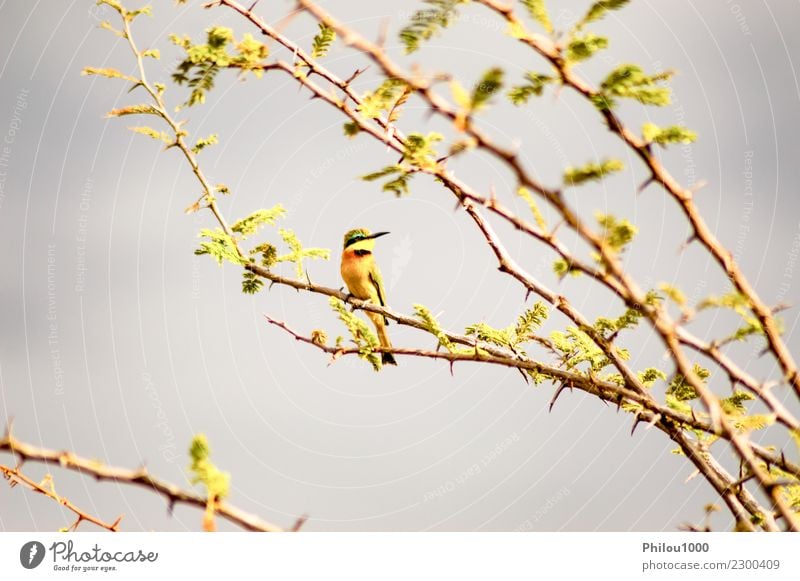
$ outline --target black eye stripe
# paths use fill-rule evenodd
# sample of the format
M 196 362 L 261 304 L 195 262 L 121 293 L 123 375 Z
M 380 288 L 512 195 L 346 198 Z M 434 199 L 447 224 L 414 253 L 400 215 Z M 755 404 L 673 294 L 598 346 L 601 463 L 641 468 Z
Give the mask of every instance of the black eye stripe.
M 346 248 L 355 243 L 366 238 L 366 236 L 362 234 L 358 234 L 351 236 L 347 241 L 345 248 Z

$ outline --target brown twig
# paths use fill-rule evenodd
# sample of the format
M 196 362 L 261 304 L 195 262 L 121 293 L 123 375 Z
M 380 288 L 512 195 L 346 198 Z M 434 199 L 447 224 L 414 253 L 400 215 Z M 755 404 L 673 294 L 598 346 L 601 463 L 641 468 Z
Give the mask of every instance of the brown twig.
M 0 465 L 0 471 L 12 487 L 20 483 L 26 486 L 30 489 L 47 497 L 50 498 L 74 513 L 77 517 L 76 521 L 69 527 L 65 530 L 76 531 L 80 523 L 84 521 L 92 523 L 99 527 L 112 532 L 118 532 L 120 523 L 123 516 L 118 517 L 114 522 L 109 524 L 98 518 L 79 508 L 66 498 L 61 496 L 56 493 L 50 475 L 46 478 L 50 480 L 50 486 L 45 486 L 41 483 L 37 483 L 22 473 L 19 468 L 11 468 L 4 465 Z
M 162 496 L 167 500 L 170 511 L 177 504 L 185 504 L 207 510 L 207 498 L 199 493 L 182 489 L 178 486 L 162 480 L 150 474 L 145 467 L 134 470 L 110 466 L 77 455 L 69 451 L 60 451 L 38 447 L 18 440 L 11 433 L 7 433 L 0 441 L 0 451 L 9 452 L 23 461 L 34 461 L 53 465 L 93 477 L 99 481 L 109 481 L 141 487 Z M 282 528 L 225 502 L 216 504 L 215 513 L 227 520 L 247 530 L 266 532 L 280 532 Z

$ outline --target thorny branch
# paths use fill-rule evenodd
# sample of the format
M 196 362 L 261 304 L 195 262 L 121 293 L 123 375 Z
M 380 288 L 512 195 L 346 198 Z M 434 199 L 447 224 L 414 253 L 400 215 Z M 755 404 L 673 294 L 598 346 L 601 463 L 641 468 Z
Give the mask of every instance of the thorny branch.
M 153 475 L 144 467 L 134 470 L 106 465 L 77 455 L 69 451 L 60 451 L 38 447 L 21 441 L 14 437 L 9 429 L 6 434 L 0 441 L 0 451 L 10 453 L 17 457 L 20 462 L 31 461 L 44 463 L 93 477 L 99 481 L 110 481 L 144 488 L 166 498 L 170 512 L 176 504 L 187 504 L 206 511 L 208 498 L 193 491 L 185 490 L 174 484 L 162 480 Z M 265 532 L 280 532 L 282 528 L 226 502 L 218 502 L 214 513 L 247 530 Z M 84 514 L 83 519 L 111 530 L 111 525 L 107 526 L 92 517 Z M 77 513 L 80 514 L 57 497 L 47 494 Z M 118 529 L 120 518 L 113 524 L 114 530 Z
M 716 344 L 701 341 L 672 320 L 664 307 L 648 304 L 644 293 L 623 269 L 617 256 L 602 237 L 584 224 L 567 204 L 559 190 L 547 188 L 534 180 L 522 165 L 516 152 L 499 147 L 467 118 L 462 127 L 479 148 L 498 158 L 514 172 L 520 185 L 530 189 L 551 204 L 566 223 L 600 255 L 603 270 L 581 262 L 551 233 L 518 217 L 492 195 L 483 196 L 452 175 L 441 161 L 433 167 L 417 169 L 440 180 L 474 222 L 498 260 L 500 270 L 518 280 L 528 290 L 544 298 L 573 322 L 594 341 L 623 377 L 624 387 L 519 357 L 499 349 L 475 342 L 474 338 L 451 335 L 451 341 L 476 346 L 475 355 L 399 348 L 393 350 L 396 354 L 456 361 L 468 360 L 532 370 L 560 382 L 554 400 L 566 386 L 576 387 L 614 404 L 638 404 L 634 427 L 642 420 L 654 425 L 669 435 L 721 496 L 741 528 L 752 530 L 757 522 L 767 530 L 779 530 L 772 512 L 761 506 L 745 487 L 719 465 L 703 442 L 689 438 L 686 428 L 712 434 L 729 442 L 782 516 L 788 530 L 798 530 L 794 515 L 782 498 L 780 484 L 762 468 L 760 460 L 797 476 L 799 468 L 779 455 L 753 443 L 729 423 L 717 398 L 699 378 L 680 346 L 688 347 L 709 357 L 727 373 L 733 385 L 741 384 L 759 397 L 786 428 L 797 429 L 798 422 L 770 391 L 727 358 Z M 553 249 L 572 269 L 584 272 L 616 294 L 627 306 L 644 313 L 671 353 L 680 374 L 695 388 L 710 415 L 710 421 L 680 413 L 657 402 L 619 355 L 611 340 L 603 336 L 562 296 L 552 292 L 527 273 L 513 260 L 478 208 L 483 208 Z M 356 112 L 362 98 L 349 86 L 354 76 L 344 81 L 331 73 L 275 28 L 235 0 L 218 0 L 210 4 L 235 9 L 265 35 L 280 43 L 308 67 L 309 75 L 294 75 L 295 69 L 282 61 L 262 66 L 264 71 L 278 70 L 289 74 L 319 98 L 343 112 L 358 128 L 401 154 L 406 146 L 405 136 L 383 117 L 367 121 Z M 652 171 L 652 181 L 658 181 L 678 200 L 695 231 L 694 237 L 702 242 L 723 266 L 738 290 L 747 297 L 789 382 L 797 389 L 800 381 L 791 357 L 780 339 L 771 311 L 763 306 L 727 252 L 723 250 L 700 217 L 688 191 L 682 189 L 653 156 L 649 146 L 625 128 L 611 110 L 603 113 L 610 128 L 634 149 Z M 434 91 L 431 83 L 418 75 L 408 75 L 387 56 L 380 44 L 371 43 L 308 0 L 298 0 L 298 8 L 335 30 L 348 44 L 374 61 L 387 77 L 401 80 L 428 104 L 432 112 L 454 121 L 459 113 Z M 519 38 L 551 62 L 565 84 L 591 99 L 597 93 L 568 67 L 556 43 L 527 31 L 510 8 L 489 0 L 478 0 L 517 27 Z M 176 142 L 203 188 L 205 202 L 226 234 L 232 233 L 215 202 L 213 191 L 200 170 L 192 150 L 185 144 L 180 124 L 169 115 L 159 92 L 146 83 L 142 56 L 134 45 L 127 20 L 124 32 L 136 57 L 143 86 L 154 100 L 159 114 L 175 134 Z M 339 291 L 281 277 L 250 262 L 244 268 L 274 283 L 338 297 L 362 309 L 381 312 L 403 324 L 425 329 L 418 321 L 342 295 Z M 359 351 L 322 346 L 290 330 L 284 323 L 268 320 L 301 341 L 310 343 L 337 357 Z M 343 98 L 309 80 L 314 73 L 345 93 Z
M 21 472 L 21 468 L 11 468 L 4 465 L 0 465 L 0 470 L 11 487 L 21 484 L 38 493 L 50 498 L 74 513 L 77 517 L 76 521 L 69 527 L 64 530 L 71 531 L 76 531 L 78 527 L 83 521 L 90 522 L 110 532 L 118 532 L 120 523 L 123 517 L 118 517 L 117 520 L 110 524 L 80 509 L 66 498 L 57 494 L 51 477 L 49 474 L 41 484 L 34 481 Z

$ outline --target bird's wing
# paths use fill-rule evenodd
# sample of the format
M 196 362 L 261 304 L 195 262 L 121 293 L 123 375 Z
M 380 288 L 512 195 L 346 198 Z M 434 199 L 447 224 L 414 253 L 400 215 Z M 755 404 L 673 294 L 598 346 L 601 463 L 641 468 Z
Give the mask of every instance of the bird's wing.
M 377 292 L 378 298 L 381 306 L 386 306 L 385 293 L 382 277 L 381 273 L 376 264 L 370 271 L 369 276 L 371 282 L 374 286 Z M 388 324 L 388 320 L 384 317 L 386 324 Z

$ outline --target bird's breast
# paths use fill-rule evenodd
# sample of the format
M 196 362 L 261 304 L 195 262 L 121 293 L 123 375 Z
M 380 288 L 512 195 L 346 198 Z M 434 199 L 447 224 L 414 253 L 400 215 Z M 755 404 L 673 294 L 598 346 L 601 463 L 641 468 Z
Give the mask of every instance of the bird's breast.
M 341 269 L 341 275 L 348 288 L 349 292 L 356 297 L 362 299 L 369 299 L 377 297 L 377 292 L 369 276 L 373 263 L 371 255 L 364 255 L 360 256 L 353 252 L 346 252 L 342 254 Z

